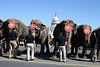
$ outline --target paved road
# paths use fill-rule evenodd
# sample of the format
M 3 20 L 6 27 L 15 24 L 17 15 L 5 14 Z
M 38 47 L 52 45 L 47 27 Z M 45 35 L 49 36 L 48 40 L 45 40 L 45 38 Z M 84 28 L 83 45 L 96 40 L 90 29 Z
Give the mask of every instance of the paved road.
M 7 61 L 6 62 L 4 61 L 1 62 L 0 60 L 0 67 L 85 67 L 83 66 L 78 66 L 66 64 L 61 63 L 63 64 L 59 63 L 61 64 L 56 63 L 58 64 L 51 64 L 43 63 L 31 62 L 17 62 L 9 61 L 11 62 Z
M 7 54 L 4 54 L 3 57 L 1 55 L 0 60 L 0 67 L 100 67 L 100 61 L 99 59 L 96 63 L 92 63 L 89 58 L 87 59 L 85 59 L 81 58 L 77 59 L 70 57 L 71 58 L 67 59 L 67 62 L 63 63 L 65 62 L 58 62 L 58 58 L 54 59 L 53 60 L 50 56 L 52 55 L 50 54 L 51 55 L 45 54 L 43 55 L 45 56 L 40 56 L 40 55 L 38 52 L 35 56 L 35 60 L 31 61 L 25 61 L 26 59 L 26 54 L 21 54 L 20 56 L 16 56 L 19 58 L 15 59 L 13 58 L 9 59 Z M 52 51 L 53 47 L 52 49 L 51 47 L 51 53 Z M 39 48 L 36 49 L 41 50 Z M 69 51 L 70 53 L 70 50 Z M 89 51 L 88 52 L 89 54 Z

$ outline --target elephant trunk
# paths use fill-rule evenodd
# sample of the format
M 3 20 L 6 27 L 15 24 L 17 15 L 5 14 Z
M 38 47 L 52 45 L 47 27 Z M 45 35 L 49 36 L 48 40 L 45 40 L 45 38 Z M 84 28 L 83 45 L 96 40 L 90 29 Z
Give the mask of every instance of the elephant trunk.
M 87 47 L 89 43 L 89 35 L 86 35 L 85 33 L 85 41 Z
M 65 35 L 67 43 L 65 44 L 68 45 L 70 44 L 71 32 L 66 32 L 66 35 Z

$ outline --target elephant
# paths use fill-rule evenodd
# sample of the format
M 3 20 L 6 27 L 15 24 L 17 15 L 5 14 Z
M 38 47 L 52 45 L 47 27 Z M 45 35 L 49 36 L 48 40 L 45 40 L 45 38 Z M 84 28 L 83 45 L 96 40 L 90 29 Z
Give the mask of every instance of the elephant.
M 67 42 L 66 47 L 66 58 L 68 58 L 67 54 L 68 52 L 68 50 L 70 43 L 72 35 L 73 34 L 75 34 L 77 30 L 76 27 L 77 29 L 77 24 L 76 24 L 71 20 L 63 20 L 61 23 L 57 24 L 55 28 L 53 33 L 54 39 L 55 42 L 53 43 L 55 44 L 54 47 L 55 45 L 54 50 L 52 56 L 52 58 L 56 58 L 58 47 L 56 44 L 57 44 L 57 40 L 60 32 L 62 32 L 63 36 L 65 37 Z
M 97 54 L 96 52 L 97 56 L 97 59 L 100 59 L 100 27 L 92 31 L 92 33 L 90 37 L 90 44 L 92 50 L 93 48 L 94 52 L 97 48 Z M 97 40 L 93 40 L 95 39 L 93 35 L 95 33 L 96 33 L 95 38 L 96 36 Z M 97 44 L 97 45 L 96 46 L 96 44 Z
M 0 27 L 1 29 L 2 25 L 3 22 L 0 18 Z
M 46 53 L 50 53 L 48 43 L 48 30 L 46 26 L 39 20 L 35 19 L 34 18 L 31 22 L 31 24 L 35 24 L 35 28 L 31 30 L 34 32 L 31 34 L 35 36 L 35 40 L 36 44 L 41 44 L 41 49 L 40 54 L 43 55 L 44 53 L 44 43 L 46 46 Z
M 88 46 L 91 33 L 91 29 L 92 31 L 91 26 L 87 25 L 79 25 L 77 28 L 77 33 L 72 35 L 71 42 L 71 54 L 74 54 L 74 47 L 75 49 L 75 56 L 73 57 L 78 58 L 79 58 L 78 55 L 80 45 L 81 46 L 83 47 L 83 53 L 82 51 L 83 57 L 84 58 L 86 58 L 87 50 L 87 46 Z
M 24 23 L 19 20 L 15 19 L 6 19 L 8 20 L 4 21 L 1 28 L 3 29 L 3 33 L 5 34 L 6 39 L 7 51 L 9 50 L 9 32 L 12 31 L 12 28 L 8 28 L 10 27 L 8 26 L 11 22 L 15 24 L 15 27 L 13 28 L 15 28 L 18 35 L 19 41 L 20 42 L 24 41 L 26 36 L 29 32 L 28 33 L 28 29 Z

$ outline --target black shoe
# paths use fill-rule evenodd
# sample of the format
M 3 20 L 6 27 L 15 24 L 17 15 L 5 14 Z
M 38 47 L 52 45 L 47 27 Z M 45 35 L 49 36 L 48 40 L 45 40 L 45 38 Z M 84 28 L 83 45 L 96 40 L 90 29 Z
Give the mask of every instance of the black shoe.
M 0 55 L 0 56 L 4 56 L 2 55 Z
M 28 60 L 26 59 L 26 61 L 30 61 Z
M 34 59 L 31 59 L 32 62 Z
M 59 62 L 62 62 L 60 59 Z
M 16 59 L 18 58 L 16 57 L 12 57 Z

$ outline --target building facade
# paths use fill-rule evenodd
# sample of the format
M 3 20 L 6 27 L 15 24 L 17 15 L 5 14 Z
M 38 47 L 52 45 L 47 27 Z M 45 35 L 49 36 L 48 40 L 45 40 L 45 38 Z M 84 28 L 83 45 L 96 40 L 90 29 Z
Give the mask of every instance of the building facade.
M 48 26 L 48 35 L 50 35 L 53 39 L 54 35 L 53 37 L 53 32 L 56 26 L 56 25 L 60 23 L 58 18 L 56 13 L 55 16 L 52 21 L 51 24 L 51 26 Z

